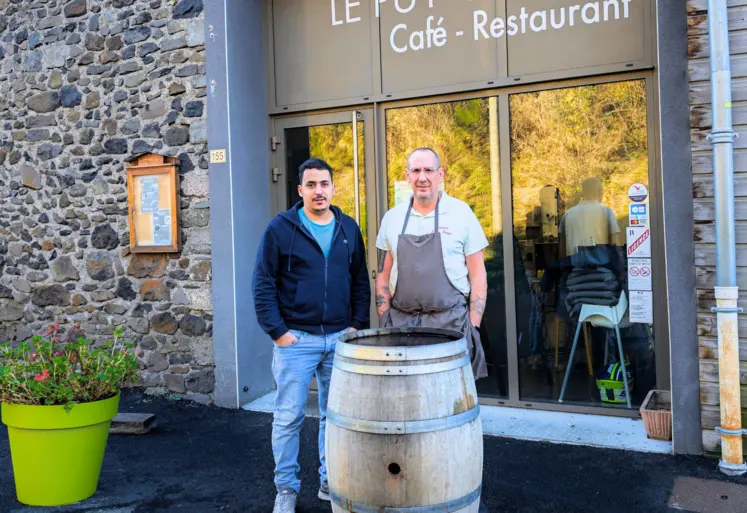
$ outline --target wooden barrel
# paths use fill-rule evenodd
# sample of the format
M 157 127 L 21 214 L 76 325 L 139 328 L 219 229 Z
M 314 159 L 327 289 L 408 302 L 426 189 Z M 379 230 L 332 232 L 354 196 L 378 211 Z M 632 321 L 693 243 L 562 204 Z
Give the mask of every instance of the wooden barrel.
M 466 341 L 461 333 L 446 330 L 422 328 L 398 328 L 360 331 L 343 336 L 337 344 L 335 362 L 330 384 L 326 429 L 327 471 L 334 512 L 378 513 L 387 512 L 407 513 L 452 512 L 477 513 L 481 491 L 483 452 L 482 428 L 476 390 Z

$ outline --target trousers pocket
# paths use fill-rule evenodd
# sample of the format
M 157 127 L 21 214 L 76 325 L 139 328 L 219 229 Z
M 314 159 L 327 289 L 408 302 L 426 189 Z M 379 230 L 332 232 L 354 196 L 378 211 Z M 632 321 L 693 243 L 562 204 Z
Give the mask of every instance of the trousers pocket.
M 289 345 L 281 346 L 274 341 L 273 342 L 274 347 L 278 349 L 286 349 L 297 346 L 307 334 L 303 332 L 298 330 L 291 329 L 288 331 L 295 336 L 296 342 Z

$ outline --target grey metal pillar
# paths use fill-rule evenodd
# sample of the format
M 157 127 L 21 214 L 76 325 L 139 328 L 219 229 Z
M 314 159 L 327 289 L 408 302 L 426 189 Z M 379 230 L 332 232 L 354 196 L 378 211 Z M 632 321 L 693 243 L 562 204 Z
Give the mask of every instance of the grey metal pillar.
M 702 454 L 702 434 L 700 416 L 699 364 L 693 232 L 694 228 L 693 216 L 688 77 L 687 33 L 687 2 L 680 0 L 657 0 L 657 54 L 660 154 L 662 208 L 661 212 L 666 268 L 666 305 L 668 312 L 668 336 L 670 343 L 670 371 L 673 424 L 673 451 L 679 454 Z
M 205 3 L 205 19 L 208 95 L 208 138 L 210 150 L 226 150 L 226 162 L 210 164 L 210 192 L 214 314 L 213 341 L 216 370 L 216 403 L 221 406 L 236 408 L 272 390 L 274 385 L 271 372 L 272 343 L 256 324 L 251 287 L 253 269 L 260 240 L 271 213 L 266 99 L 264 21 L 263 0 L 212 0 Z

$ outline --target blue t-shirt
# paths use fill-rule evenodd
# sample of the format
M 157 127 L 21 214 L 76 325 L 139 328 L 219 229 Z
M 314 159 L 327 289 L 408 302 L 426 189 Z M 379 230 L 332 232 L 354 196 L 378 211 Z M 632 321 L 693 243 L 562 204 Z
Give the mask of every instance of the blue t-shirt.
M 306 214 L 303 208 L 298 210 L 300 221 L 309 231 L 320 246 L 326 259 L 328 256 L 330 251 L 336 223 L 335 219 L 326 225 L 318 224 L 310 220 Z

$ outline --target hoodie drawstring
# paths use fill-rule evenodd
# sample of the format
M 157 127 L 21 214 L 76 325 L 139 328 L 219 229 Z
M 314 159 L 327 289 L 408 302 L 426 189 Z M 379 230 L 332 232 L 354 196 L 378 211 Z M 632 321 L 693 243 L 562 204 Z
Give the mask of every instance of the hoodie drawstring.
M 349 265 L 353 264 L 352 263 L 352 254 L 353 252 L 351 247 L 356 242 L 353 240 L 349 239 L 345 230 L 344 224 L 340 218 L 338 221 L 340 224 L 343 235 L 345 241 L 348 241 L 347 245 L 346 243 L 348 253 L 349 261 Z
M 348 255 L 349 265 L 351 265 L 355 245 L 357 240 L 348 238 L 342 218 L 335 213 L 335 217 L 336 221 L 339 225 L 346 243 Z M 293 225 L 293 230 L 288 251 L 288 265 L 287 270 L 291 272 L 291 262 L 293 245 L 297 230 L 300 229 L 298 225 L 292 221 L 290 221 Z

